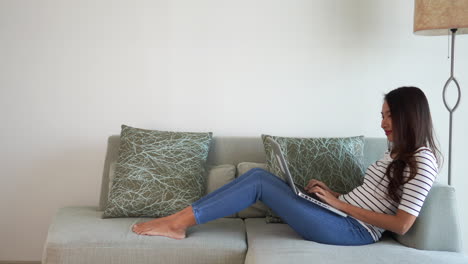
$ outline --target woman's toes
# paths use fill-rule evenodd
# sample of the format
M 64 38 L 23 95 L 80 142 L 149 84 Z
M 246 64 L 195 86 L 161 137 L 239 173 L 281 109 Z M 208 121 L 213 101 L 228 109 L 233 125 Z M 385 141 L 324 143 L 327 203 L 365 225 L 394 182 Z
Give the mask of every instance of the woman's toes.
M 134 225 L 132 229 L 132 231 L 138 234 L 141 232 L 141 227 L 140 227 L 136 225 Z

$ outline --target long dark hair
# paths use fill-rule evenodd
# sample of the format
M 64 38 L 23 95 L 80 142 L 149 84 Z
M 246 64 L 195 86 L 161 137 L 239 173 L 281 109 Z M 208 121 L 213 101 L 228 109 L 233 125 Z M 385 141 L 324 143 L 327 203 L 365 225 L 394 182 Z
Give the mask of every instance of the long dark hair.
M 393 139 L 391 153 L 393 160 L 387 168 L 385 175 L 389 181 L 388 190 L 388 194 L 391 199 L 398 203 L 400 202 L 400 197 L 398 191 L 401 186 L 416 176 L 417 165 L 414 156 L 416 150 L 422 147 L 427 147 L 432 150 L 439 164 L 442 157 L 440 152 L 436 144 L 431 115 L 428 102 L 424 93 L 418 87 L 401 87 L 391 91 L 385 95 L 384 99 L 389 106 L 392 120 L 392 129 Z M 409 176 L 405 181 L 403 172 L 407 165 L 409 168 Z

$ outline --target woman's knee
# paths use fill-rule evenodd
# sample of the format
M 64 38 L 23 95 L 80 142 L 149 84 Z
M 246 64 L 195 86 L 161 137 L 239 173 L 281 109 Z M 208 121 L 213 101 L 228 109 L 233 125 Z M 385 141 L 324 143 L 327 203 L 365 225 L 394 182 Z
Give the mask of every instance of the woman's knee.
M 264 169 L 260 168 L 254 168 L 250 170 L 245 174 L 249 174 L 249 177 L 254 178 L 262 182 L 268 182 L 281 181 L 279 177 Z
M 248 173 L 252 176 L 253 176 L 264 179 L 279 178 L 270 172 L 264 169 L 260 168 L 254 168 L 248 171 Z
M 242 177 L 246 177 L 251 181 L 262 181 L 262 179 L 265 179 L 270 173 L 267 171 L 261 168 L 254 168 L 252 169 L 251 169 L 244 174 L 243 173 Z
M 269 172 L 264 169 L 260 168 L 254 168 L 250 169 L 247 173 L 252 174 L 264 174 Z

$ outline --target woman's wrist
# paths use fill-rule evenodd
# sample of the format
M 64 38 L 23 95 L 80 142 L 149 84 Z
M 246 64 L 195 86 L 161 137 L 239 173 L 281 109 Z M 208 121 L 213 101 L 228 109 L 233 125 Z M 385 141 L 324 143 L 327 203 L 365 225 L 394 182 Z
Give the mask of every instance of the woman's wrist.
M 333 206 L 335 207 L 335 208 L 344 212 L 346 212 L 345 209 L 346 211 L 346 206 L 348 205 L 347 203 L 338 199 L 337 202 L 337 204 Z

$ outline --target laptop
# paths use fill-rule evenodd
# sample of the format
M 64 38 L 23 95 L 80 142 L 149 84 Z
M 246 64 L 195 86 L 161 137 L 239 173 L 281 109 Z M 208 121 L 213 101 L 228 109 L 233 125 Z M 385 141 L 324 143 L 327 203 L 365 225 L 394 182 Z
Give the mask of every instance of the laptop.
M 286 161 L 282 152 L 279 144 L 275 140 L 270 137 L 267 137 L 267 141 L 271 144 L 275 156 L 278 161 L 279 166 L 284 178 L 295 194 L 304 199 L 326 209 L 334 213 L 344 217 L 348 216 L 347 214 L 321 201 L 314 193 L 307 193 L 304 188 L 294 183 L 294 181 L 291 175 Z

